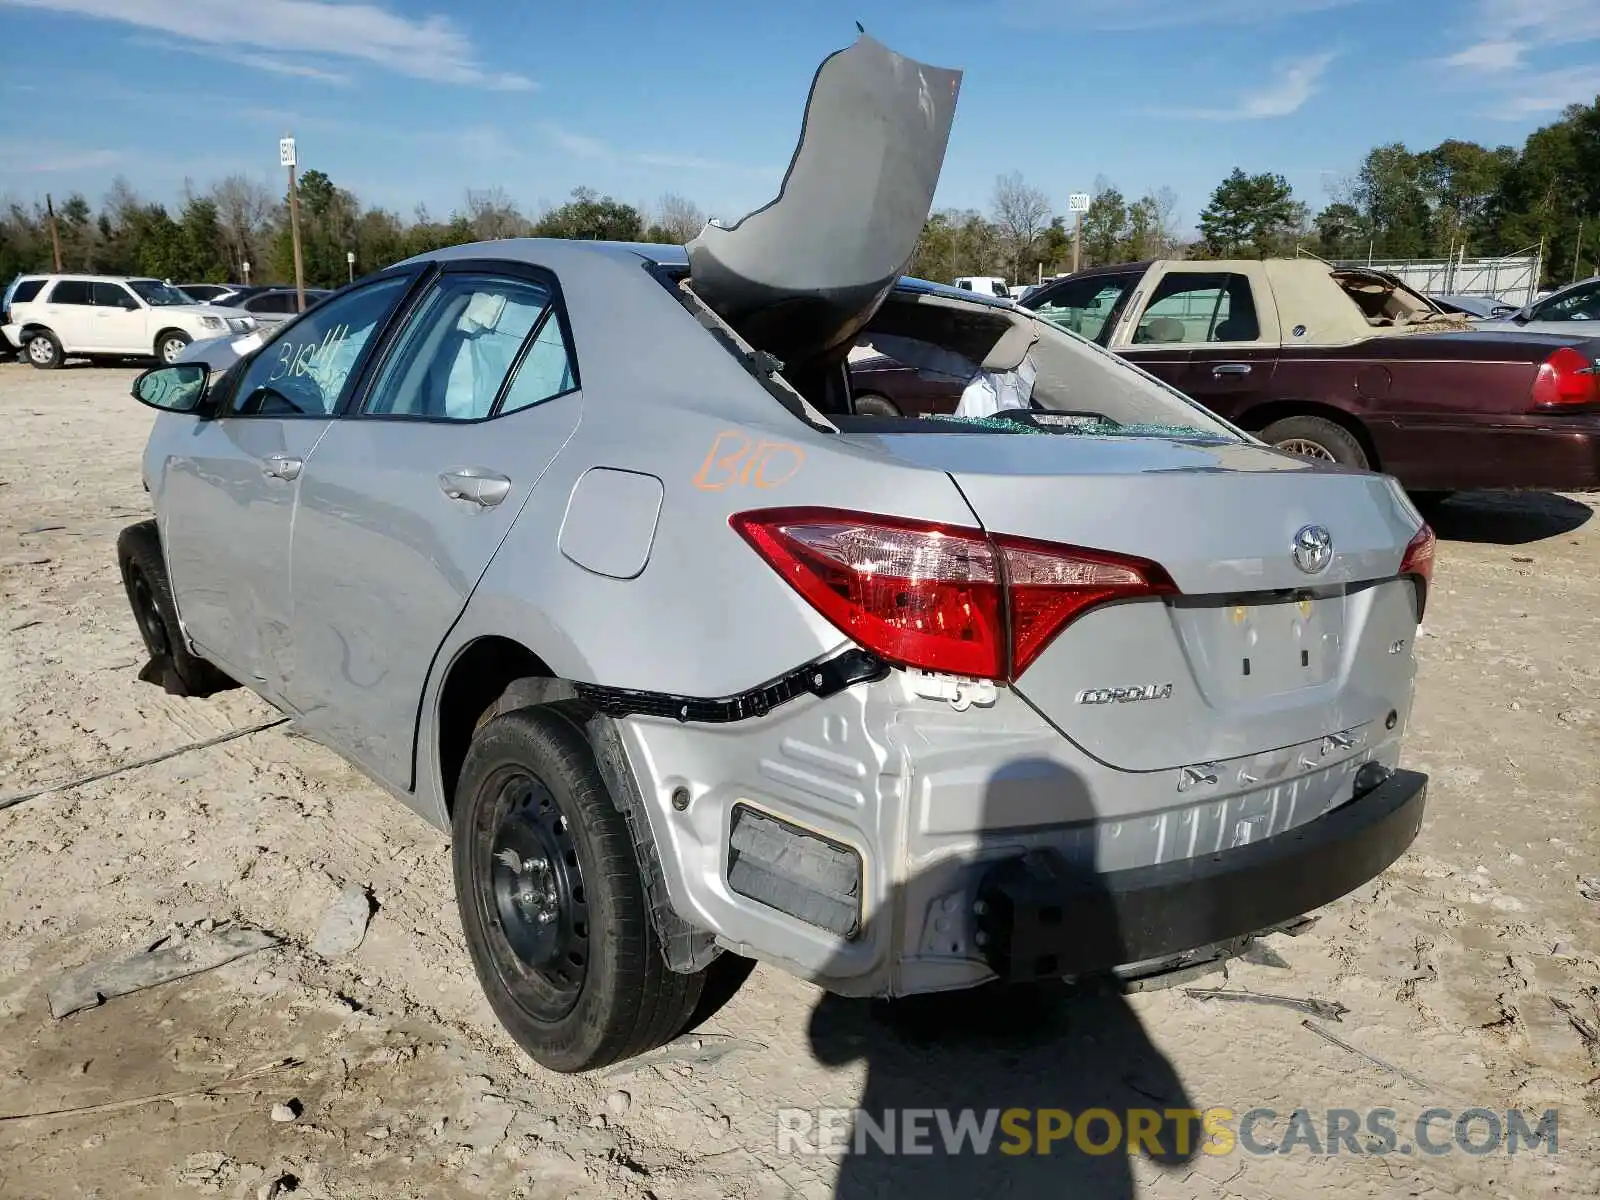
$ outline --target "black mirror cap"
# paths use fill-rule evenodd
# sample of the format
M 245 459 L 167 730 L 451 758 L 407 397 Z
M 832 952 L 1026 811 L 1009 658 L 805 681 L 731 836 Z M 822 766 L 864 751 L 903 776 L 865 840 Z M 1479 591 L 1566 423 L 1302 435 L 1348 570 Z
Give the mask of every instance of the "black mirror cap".
M 211 415 L 209 400 L 209 369 L 203 362 L 159 365 L 143 372 L 133 381 L 131 395 L 141 403 L 160 411 L 190 414 L 204 419 Z

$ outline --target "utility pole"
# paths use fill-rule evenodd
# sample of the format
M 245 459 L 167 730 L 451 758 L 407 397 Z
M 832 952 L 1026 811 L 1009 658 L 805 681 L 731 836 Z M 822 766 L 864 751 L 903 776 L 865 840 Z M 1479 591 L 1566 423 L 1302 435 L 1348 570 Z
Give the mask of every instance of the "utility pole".
M 1575 283 L 1578 279 L 1578 273 L 1580 269 L 1580 260 L 1582 243 L 1583 221 L 1580 217 L 1577 230 L 1577 244 L 1575 248 L 1574 258 L 1573 273 L 1572 278 Z
M 297 311 L 305 312 L 305 298 L 298 198 L 296 180 L 296 146 L 293 136 L 287 136 L 280 140 L 280 164 L 287 168 L 294 270 L 297 295 Z
M 1074 193 L 1069 195 L 1069 211 L 1074 215 L 1074 228 L 1072 262 L 1072 273 L 1078 272 L 1081 265 L 1082 234 L 1084 213 L 1090 208 L 1091 198 L 1088 193 Z
M 62 257 L 57 224 L 51 196 L 47 192 L 47 211 L 50 230 L 53 254 L 53 269 L 58 274 L 63 271 Z

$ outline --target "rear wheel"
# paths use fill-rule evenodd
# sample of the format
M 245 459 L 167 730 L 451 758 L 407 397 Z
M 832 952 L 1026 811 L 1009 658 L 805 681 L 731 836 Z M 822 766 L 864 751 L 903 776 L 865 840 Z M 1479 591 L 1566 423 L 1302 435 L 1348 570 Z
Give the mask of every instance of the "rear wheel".
M 193 340 L 185 333 L 178 330 L 167 330 L 159 335 L 155 344 L 156 357 L 166 364 L 172 364 Z
M 118 538 L 118 562 L 130 606 L 151 661 L 144 677 L 163 683 L 170 693 L 193 696 L 205 696 L 234 686 L 233 681 L 209 663 L 188 651 L 184 643 L 154 520 L 126 527 Z
M 1295 416 L 1272 422 L 1262 432 L 1260 438 L 1276 448 L 1307 458 L 1334 462 L 1362 469 L 1370 469 L 1370 461 L 1359 440 L 1346 428 L 1325 418 L 1310 416 Z
M 62 365 L 64 358 L 62 346 L 54 334 L 47 330 L 35 330 L 25 336 L 23 349 L 27 361 L 37 369 L 55 369 Z
M 491 719 L 475 733 L 462 768 L 453 820 L 453 863 L 459 911 L 473 965 L 492 1008 L 510 1035 L 541 1065 L 562 1072 L 584 1071 L 643 1053 L 675 1037 L 696 1010 L 706 974 L 681 975 L 667 969 L 655 936 L 626 823 L 607 790 L 575 713 L 561 704 L 514 710 Z

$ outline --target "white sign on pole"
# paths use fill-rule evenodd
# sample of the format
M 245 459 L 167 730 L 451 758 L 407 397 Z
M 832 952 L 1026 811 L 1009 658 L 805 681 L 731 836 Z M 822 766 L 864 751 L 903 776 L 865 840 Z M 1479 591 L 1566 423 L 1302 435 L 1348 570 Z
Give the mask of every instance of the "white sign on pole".
M 287 137 L 279 140 L 280 156 L 280 167 L 292 167 L 296 165 L 296 155 L 295 138 Z
M 1069 195 L 1068 213 L 1079 213 L 1088 211 L 1091 205 L 1091 196 L 1086 193 L 1074 193 Z

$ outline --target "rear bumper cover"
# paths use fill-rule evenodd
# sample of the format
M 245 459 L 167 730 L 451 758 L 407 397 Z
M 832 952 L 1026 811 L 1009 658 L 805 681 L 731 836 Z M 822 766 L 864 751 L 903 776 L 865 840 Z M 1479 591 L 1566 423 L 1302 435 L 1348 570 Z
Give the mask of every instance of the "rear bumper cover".
M 989 967 L 1004 980 L 1024 980 L 1101 973 L 1120 966 L 1162 958 L 1275 927 L 1334 900 L 1380 874 L 1406 850 L 1419 830 L 1425 806 L 1427 776 L 1398 770 L 1373 789 L 1321 817 L 1257 843 L 1153 866 L 1106 873 L 1083 872 L 1056 851 L 1044 850 L 1001 861 L 986 871 L 978 891 L 978 942 Z

